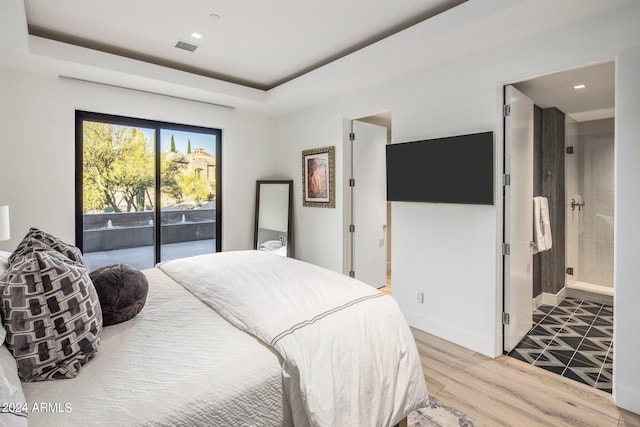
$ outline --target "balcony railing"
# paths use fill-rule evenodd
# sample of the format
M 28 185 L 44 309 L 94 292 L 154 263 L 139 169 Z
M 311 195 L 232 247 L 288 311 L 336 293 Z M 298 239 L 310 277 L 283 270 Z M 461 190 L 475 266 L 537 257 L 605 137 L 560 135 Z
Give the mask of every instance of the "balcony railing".
M 153 246 L 155 237 L 155 220 L 153 211 L 137 212 L 87 214 L 83 215 L 83 251 L 87 253 L 148 246 Z M 184 242 L 216 239 L 215 209 L 201 209 L 199 210 L 173 210 L 161 212 L 161 226 L 162 244 L 179 243 Z

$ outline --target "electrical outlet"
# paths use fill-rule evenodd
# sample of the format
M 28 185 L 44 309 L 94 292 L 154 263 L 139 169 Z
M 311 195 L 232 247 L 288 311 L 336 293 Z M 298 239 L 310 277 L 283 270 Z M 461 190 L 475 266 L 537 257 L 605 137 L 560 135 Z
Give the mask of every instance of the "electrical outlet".
M 417 292 L 416 297 L 418 303 L 423 304 L 424 302 L 424 295 L 422 291 L 418 291 L 420 292 Z

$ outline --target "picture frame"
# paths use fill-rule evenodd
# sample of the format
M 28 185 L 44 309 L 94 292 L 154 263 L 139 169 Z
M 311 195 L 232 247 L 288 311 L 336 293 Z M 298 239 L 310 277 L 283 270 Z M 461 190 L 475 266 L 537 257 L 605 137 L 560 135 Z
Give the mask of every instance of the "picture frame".
M 302 151 L 302 174 L 303 206 L 333 208 L 335 207 L 335 145 Z

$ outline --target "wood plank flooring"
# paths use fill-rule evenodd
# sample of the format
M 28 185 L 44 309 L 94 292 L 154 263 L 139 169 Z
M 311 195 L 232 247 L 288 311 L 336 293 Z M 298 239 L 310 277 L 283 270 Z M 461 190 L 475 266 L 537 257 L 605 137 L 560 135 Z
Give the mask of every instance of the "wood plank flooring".
M 618 408 L 612 403 L 612 395 L 507 356 L 492 359 L 462 347 L 416 329 L 412 329 L 421 357 L 429 394 L 488 426 L 533 426 L 640 427 L 640 416 Z

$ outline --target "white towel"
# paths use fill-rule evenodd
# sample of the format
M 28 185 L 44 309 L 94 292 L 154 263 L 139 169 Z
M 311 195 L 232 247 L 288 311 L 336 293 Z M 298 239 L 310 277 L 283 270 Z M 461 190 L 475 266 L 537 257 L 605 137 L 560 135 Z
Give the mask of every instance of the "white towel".
M 540 197 L 533 197 L 533 222 L 534 228 L 533 232 L 534 240 L 535 245 L 533 250 L 533 254 L 546 250 L 544 235 L 544 229 L 542 225 L 541 219 L 540 204 Z
M 546 249 L 549 250 L 552 248 L 552 238 L 550 226 L 550 219 L 548 203 L 548 199 L 545 197 L 541 197 L 540 210 L 541 221 L 543 226 L 545 243 Z
M 534 213 L 534 240 L 535 244 L 534 253 L 540 252 L 551 249 L 552 245 L 552 240 L 550 226 L 550 221 L 547 198 L 539 196 L 535 196 L 533 201 Z

